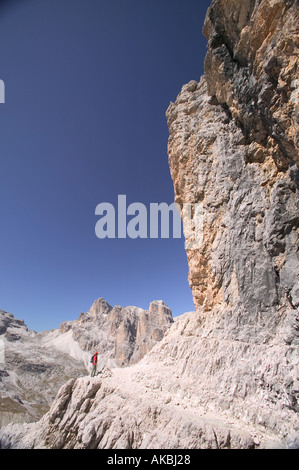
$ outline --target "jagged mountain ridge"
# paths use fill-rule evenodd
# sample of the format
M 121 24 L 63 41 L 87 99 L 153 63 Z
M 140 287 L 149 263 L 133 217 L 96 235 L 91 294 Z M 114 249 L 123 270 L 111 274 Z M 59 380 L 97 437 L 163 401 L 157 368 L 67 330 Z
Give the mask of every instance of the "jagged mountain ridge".
M 12 421 L 34 421 L 38 419 L 48 410 L 60 387 L 71 378 L 83 376 L 89 373 L 90 357 L 94 351 L 98 349 L 99 357 L 98 371 L 105 366 L 111 367 L 122 366 L 138 362 L 163 336 L 168 327 L 173 323 L 172 313 L 163 301 L 152 301 L 148 311 L 133 306 L 125 307 L 118 306 L 112 307 L 102 298 L 98 298 L 87 313 L 82 313 L 78 319 L 73 321 L 63 322 L 58 329 L 39 333 L 28 329 L 23 320 L 15 319 L 13 315 L 0 310 L 0 339 L 4 342 L 5 354 L 5 360 L 0 367 L 0 426 Z
M 172 312 L 162 300 L 150 302 L 149 311 L 133 306 L 124 307 L 117 305 L 113 307 L 103 298 L 98 298 L 87 313 L 81 313 L 80 317 L 74 321 L 64 322 L 60 325 L 59 330 L 46 337 L 44 344 L 48 346 L 52 345 L 81 359 L 88 366 L 90 358 L 90 352 L 97 350 L 99 354 L 99 366 L 120 367 L 135 363 L 143 357 L 156 343 L 162 339 L 165 332 L 173 321 Z M 77 346 L 76 350 L 69 345 L 74 341 Z

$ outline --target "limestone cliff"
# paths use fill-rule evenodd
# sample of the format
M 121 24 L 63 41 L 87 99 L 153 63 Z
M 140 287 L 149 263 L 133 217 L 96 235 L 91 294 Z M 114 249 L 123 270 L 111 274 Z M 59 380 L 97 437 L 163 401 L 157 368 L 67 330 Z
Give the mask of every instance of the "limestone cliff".
M 205 73 L 199 84 L 193 81 L 184 86 L 175 103 L 170 105 L 167 114 L 169 129 L 169 163 L 174 184 L 176 202 L 181 205 L 186 202 L 202 204 L 203 241 L 199 248 L 187 250 L 189 265 L 189 279 L 193 294 L 195 306 L 210 310 L 221 304 L 243 311 L 249 322 L 251 317 L 254 324 L 261 320 L 268 323 L 268 334 L 274 333 L 281 315 L 277 313 L 281 307 L 293 311 L 299 304 L 299 259 L 298 250 L 299 232 L 298 187 L 299 183 L 298 128 L 299 123 L 298 26 L 298 1 L 217 0 L 212 2 L 207 14 L 203 30 L 208 40 L 208 49 L 205 61 Z

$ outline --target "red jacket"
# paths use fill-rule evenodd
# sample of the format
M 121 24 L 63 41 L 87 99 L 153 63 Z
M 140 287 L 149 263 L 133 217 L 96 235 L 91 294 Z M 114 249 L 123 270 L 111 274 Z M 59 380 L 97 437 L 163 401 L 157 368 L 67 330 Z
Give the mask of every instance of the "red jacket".
M 99 355 L 95 354 L 92 359 L 93 359 L 92 362 L 93 365 L 96 365 L 97 364 L 98 356 Z

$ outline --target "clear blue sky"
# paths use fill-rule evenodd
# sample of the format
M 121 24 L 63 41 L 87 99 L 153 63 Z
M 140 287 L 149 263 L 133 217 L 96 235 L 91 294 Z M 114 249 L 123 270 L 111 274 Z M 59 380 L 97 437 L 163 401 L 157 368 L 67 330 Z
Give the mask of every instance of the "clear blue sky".
M 153 299 L 164 299 L 176 316 L 194 308 L 188 279 L 188 268 L 183 239 L 98 239 L 95 234 L 95 207 L 102 202 L 116 203 L 118 194 L 126 194 L 128 202 L 141 202 L 148 206 L 150 202 L 174 202 L 173 186 L 168 165 L 167 147 L 168 131 L 165 113 L 170 101 L 174 101 L 183 84 L 202 75 L 206 44 L 202 31 L 203 22 L 210 0 L 12 0 L 0 3 L 0 79 L 4 80 L 6 104 L 0 104 L 0 307 L 23 319 L 30 329 L 39 330 L 57 328 L 63 320 L 73 320 L 89 309 L 95 298 L 103 297 L 112 305 L 135 305 L 146 309 Z

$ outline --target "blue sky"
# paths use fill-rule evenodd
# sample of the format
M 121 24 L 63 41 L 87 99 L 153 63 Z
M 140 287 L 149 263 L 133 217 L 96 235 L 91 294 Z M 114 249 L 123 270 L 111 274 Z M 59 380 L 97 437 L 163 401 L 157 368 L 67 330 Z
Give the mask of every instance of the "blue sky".
M 0 307 L 25 321 L 29 328 L 39 330 L 57 328 L 62 321 L 76 319 L 81 312 L 86 312 L 96 298 L 103 297 L 112 305 L 135 305 L 147 309 L 151 300 L 163 299 L 176 315 L 194 309 L 188 278 L 188 268 L 183 239 L 98 239 L 95 234 L 95 208 L 101 201 L 116 204 L 118 195 L 126 194 L 128 203 L 141 202 L 148 207 L 151 202 L 174 202 L 173 186 L 168 165 L 167 147 L 168 131 L 165 113 L 170 101 L 174 101 L 182 86 L 192 79 L 199 80 L 203 72 L 206 41 L 202 34 L 203 21 L 210 1 L 180 0 L 13 0 L 0 3 L 0 77 L 5 83 L 5 104 L 0 104 Z

